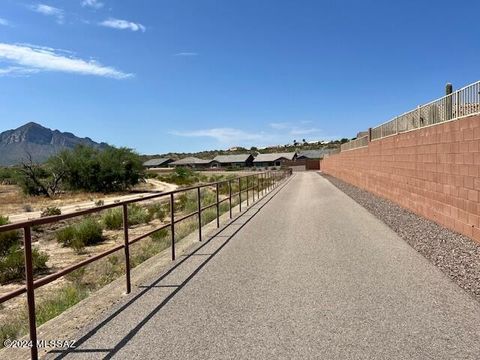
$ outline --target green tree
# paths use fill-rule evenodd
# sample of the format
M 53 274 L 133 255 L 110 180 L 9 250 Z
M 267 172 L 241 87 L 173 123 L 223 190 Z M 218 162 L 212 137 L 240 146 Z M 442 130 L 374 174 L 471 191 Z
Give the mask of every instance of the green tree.
M 79 190 L 109 193 L 109 192 L 124 191 L 139 183 L 144 177 L 144 169 L 139 155 L 130 149 L 110 147 L 100 150 L 85 146 L 79 146 L 72 150 L 65 150 L 50 158 L 47 163 L 41 166 L 30 161 L 23 164 L 20 173 L 20 183 L 25 193 L 32 195 L 54 196 L 60 189 Z
M 103 150 L 99 150 L 84 146 L 78 146 L 73 150 L 61 152 L 58 156 L 54 157 L 49 160 L 50 167 L 60 173 L 61 169 L 65 172 L 64 183 L 69 189 L 76 190 L 81 190 L 106 193 L 126 190 L 142 181 L 144 177 L 144 169 L 139 155 L 130 149 L 126 148 L 121 148 L 109 147 Z

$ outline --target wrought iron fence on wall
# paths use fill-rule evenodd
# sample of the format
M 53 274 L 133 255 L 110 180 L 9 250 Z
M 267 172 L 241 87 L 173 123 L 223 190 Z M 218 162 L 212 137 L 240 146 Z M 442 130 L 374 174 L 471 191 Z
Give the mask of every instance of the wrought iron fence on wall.
M 367 135 L 362 137 L 361 137 L 343 144 L 341 146 L 341 151 L 345 151 L 354 149 L 362 147 L 368 146 L 369 138 L 369 136 Z
M 462 117 L 476 114 L 480 114 L 480 80 L 441 98 L 420 106 L 371 129 L 371 136 L 370 140 L 376 140 L 408 131 L 457 119 Z M 368 145 L 368 138 L 366 145 L 364 137 L 342 145 L 341 150 L 344 151 Z

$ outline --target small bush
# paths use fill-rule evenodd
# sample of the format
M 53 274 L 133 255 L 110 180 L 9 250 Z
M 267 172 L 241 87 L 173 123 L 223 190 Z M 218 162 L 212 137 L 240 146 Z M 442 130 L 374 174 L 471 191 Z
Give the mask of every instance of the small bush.
M 23 205 L 23 210 L 26 212 L 32 212 L 33 210 L 32 206 L 30 204 L 27 204 Z
M 152 220 L 153 216 L 147 209 L 136 204 L 132 204 L 128 206 L 128 224 L 130 225 L 134 225 L 148 223 Z
M 66 227 L 61 229 L 56 232 L 55 234 L 57 242 L 67 246 L 71 243 L 74 238 L 76 234 L 76 230 L 75 230 L 74 226 L 68 226 Z
M 154 233 L 150 236 L 152 240 L 157 241 L 161 241 L 169 237 L 169 233 L 168 229 L 164 228 L 164 229 L 158 231 Z
M 165 218 L 166 214 L 164 210 L 164 208 L 161 203 L 156 203 L 148 206 L 147 205 L 147 210 L 151 218 L 153 219 L 155 218 L 161 221 L 163 221 Z
M 12 246 L 20 244 L 19 243 L 20 237 L 20 233 L 16 230 L 11 230 L 13 231 L 0 232 L 0 256 L 3 256 L 7 254 Z M 0 216 L 0 226 L 6 225 L 10 223 L 7 217 Z
M 123 224 L 123 217 L 122 210 L 117 208 L 118 209 L 111 209 L 106 212 L 102 217 L 102 221 L 106 229 L 113 230 L 118 230 L 122 228 Z
M 100 224 L 93 218 L 90 217 L 85 219 L 81 222 L 73 226 L 69 226 L 65 228 L 61 229 L 56 232 L 56 237 L 57 241 L 65 246 L 68 246 L 79 252 L 86 246 L 97 244 L 103 241 L 103 230 Z
M 104 200 L 100 199 L 96 201 L 95 202 L 95 206 L 99 207 L 104 205 Z
M 136 204 L 132 204 L 128 206 L 128 224 L 129 226 L 148 223 L 156 216 L 157 218 L 161 218 L 161 208 L 145 208 Z M 102 221 L 105 227 L 110 230 L 120 230 L 123 226 L 123 210 L 119 208 L 111 209 L 104 214 L 102 218 Z
M 24 251 L 19 245 L 14 245 L 9 249 L 8 253 L 0 257 L 0 284 L 4 284 L 16 280 L 20 280 L 25 278 Z M 40 251 L 36 248 L 32 248 L 33 269 L 34 273 L 38 273 L 47 269 L 46 263 L 48 260 L 48 255 Z
M 86 218 L 80 223 L 75 227 L 75 238 L 85 245 L 92 245 L 103 241 L 103 230 L 101 226 L 97 221 L 92 218 Z
M 48 207 L 44 209 L 41 213 L 41 217 L 53 216 L 57 215 L 61 215 L 61 209 L 55 206 L 51 206 L 53 207 Z

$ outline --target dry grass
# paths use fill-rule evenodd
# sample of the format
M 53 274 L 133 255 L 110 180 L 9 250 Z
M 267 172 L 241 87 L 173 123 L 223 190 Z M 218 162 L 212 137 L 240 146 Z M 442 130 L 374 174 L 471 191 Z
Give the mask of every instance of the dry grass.
M 32 211 L 39 211 L 50 206 L 55 206 L 59 207 L 96 199 L 105 198 L 104 194 L 97 193 L 77 192 L 72 192 L 61 194 L 52 199 L 40 196 L 30 196 L 24 195 L 19 187 L 15 185 L 0 185 L 0 214 L 4 215 L 21 213 L 25 212 L 25 207 L 30 206 Z M 124 194 L 113 194 L 110 196 L 118 196 Z

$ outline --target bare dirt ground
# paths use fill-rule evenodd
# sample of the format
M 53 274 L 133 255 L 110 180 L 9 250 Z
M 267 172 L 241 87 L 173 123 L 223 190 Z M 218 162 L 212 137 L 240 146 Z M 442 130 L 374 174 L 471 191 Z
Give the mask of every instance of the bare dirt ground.
M 44 197 L 36 197 L 23 195 L 19 187 L 14 185 L 0 185 L 0 215 L 8 216 L 11 223 L 37 218 L 40 217 L 42 209 L 52 205 L 60 208 L 63 214 L 71 213 L 77 211 L 94 207 L 97 201 L 102 200 L 105 205 L 119 201 L 135 199 L 144 197 L 150 191 L 158 191 L 165 192 L 175 190 L 177 185 L 167 183 L 154 179 L 148 179 L 147 182 L 138 186 L 133 190 L 140 191 L 145 191 L 145 193 L 125 194 L 115 194 L 107 195 L 96 193 L 87 193 L 83 192 L 62 194 L 52 200 Z M 29 206 L 31 211 L 26 211 Z
M 123 230 L 103 230 L 103 236 L 105 240 L 101 243 L 94 246 L 87 246 L 82 253 L 75 252 L 72 248 L 63 246 L 56 241 L 55 236 L 55 231 L 68 225 L 69 221 L 64 221 L 57 223 L 43 226 L 33 231 L 32 234 L 33 245 L 43 252 L 49 255 L 49 259 L 47 263 L 49 273 L 39 274 L 34 278 L 40 278 L 48 274 L 57 272 L 69 266 L 89 258 L 122 243 L 123 243 Z M 0 312 L 0 322 L 12 312 L 20 311 L 25 308 L 25 301 L 24 296 L 20 296 L 3 304 L 3 307 Z M 63 277 L 36 290 L 36 297 L 38 302 L 49 295 L 53 291 L 65 285 L 68 281 Z M 150 231 L 162 223 L 158 220 L 153 220 L 149 223 L 130 227 L 129 232 L 130 237 L 133 238 Z M 14 282 L 0 286 L 0 296 L 18 288 L 23 285 L 21 282 Z M 118 255 L 123 255 L 119 251 Z

